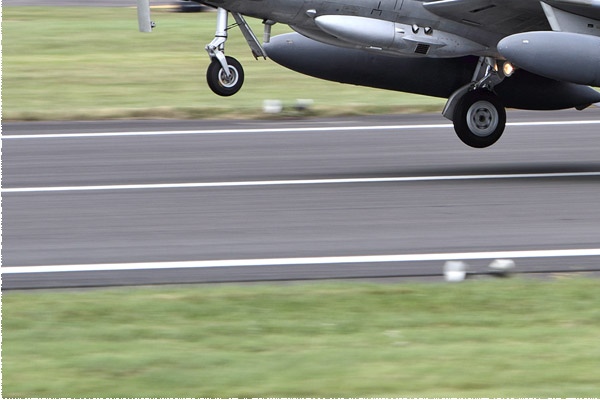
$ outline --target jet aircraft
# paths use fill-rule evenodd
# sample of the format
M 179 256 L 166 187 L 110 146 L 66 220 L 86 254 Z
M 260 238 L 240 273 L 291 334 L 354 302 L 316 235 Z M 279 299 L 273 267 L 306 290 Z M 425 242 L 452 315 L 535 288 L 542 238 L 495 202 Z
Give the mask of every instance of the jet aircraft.
M 330 81 L 447 98 L 442 114 L 452 121 L 458 137 L 469 146 L 483 148 L 494 144 L 502 135 L 506 122 L 505 108 L 536 110 L 583 109 L 600 101 L 600 94 L 590 86 L 600 86 L 600 0 L 238 0 L 196 0 L 200 3 L 217 8 L 215 37 L 206 47 L 210 60 L 206 76 L 208 85 L 218 95 L 229 96 L 239 92 L 244 80 L 243 66 L 234 58 L 225 54 L 229 28 L 239 27 L 255 58 L 268 57 L 280 65 L 301 73 Z M 152 31 L 148 0 L 137 0 L 140 31 Z M 264 38 L 261 44 L 244 17 L 260 18 L 264 25 Z M 294 32 L 271 37 L 271 27 L 276 23 L 288 24 Z M 236 23 L 230 25 L 230 14 Z

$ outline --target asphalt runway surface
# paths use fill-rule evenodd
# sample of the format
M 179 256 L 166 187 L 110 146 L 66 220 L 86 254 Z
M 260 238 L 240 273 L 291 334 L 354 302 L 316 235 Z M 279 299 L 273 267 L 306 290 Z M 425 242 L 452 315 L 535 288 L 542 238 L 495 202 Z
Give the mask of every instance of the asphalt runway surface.
M 274 281 L 326 279 L 441 279 L 445 260 L 466 260 L 473 275 L 486 275 L 493 259 L 513 259 L 516 273 L 591 273 L 600 271 L 600 108 L 579 112 L 508 112 L 510 124 L 500 142 L 488 149 L 471 149 L 460 143 L 448 121 L 436 114 L 269 121 L 146 121 L 3 123 L 2 141 L 2 204 L 3 210 L 2 289 L 161 284 L 170 283 Z

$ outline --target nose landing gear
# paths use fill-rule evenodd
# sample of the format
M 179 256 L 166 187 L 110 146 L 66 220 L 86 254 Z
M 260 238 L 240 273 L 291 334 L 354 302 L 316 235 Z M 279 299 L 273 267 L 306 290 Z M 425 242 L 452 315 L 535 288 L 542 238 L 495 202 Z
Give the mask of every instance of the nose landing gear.
M 241 89 L 244 79 L 244 74 L 242 66 L 235 58 L 224 55 L 224 46 L 227 39 L 228 21 L 228 11 L 222 8 L 217 8 L 217 25 L 214 39 L 205 48 L 211 59 L 211 63 L 207 70 L 206 76 L 208 85 L 215 94 L 222 96 L 230 96 L 236 93 Z
M 205 48 L 211 59 L 211 63 L 207 70 L 206 76 L 208 85 L 215 94 L 222 96 L 230 96 L 238 92 L 242 87 L 244 80 L 244 71 L 241 64 L 234 58 L 224 54 L 225 43 L 228 36 L 228 11 L 223 8 L 217 8 L 217 24 L 214 38 Z M 236 23 L 234 26 L 238 26 L 250 47 L 255 58 L 262 57 L 266 59 L 267 55 L 263 48 L 242 15 L 238 13 L 232 13 Z M 265 34 L 270 31 L 270 25 L 265 20 Z

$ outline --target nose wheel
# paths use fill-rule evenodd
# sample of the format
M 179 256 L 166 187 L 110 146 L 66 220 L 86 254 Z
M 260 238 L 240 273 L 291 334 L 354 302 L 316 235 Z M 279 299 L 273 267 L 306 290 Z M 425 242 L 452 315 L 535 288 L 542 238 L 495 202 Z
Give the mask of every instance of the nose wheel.
M 229 13 L 226 9 L 219 7 L 217 10 L 217 21 L 215 34 L 214 38 L 205 48 L 211 60 L 206 75 L 208 85 L 215 94 L 222 96 L 231 96 L 238 92 L 242 87 L 244 80 L 244 71 L 240 63 L 233 57 L 225 56 L 225 44 L 227 40 L 229 28 L 236 26 L 239 27 L 251 50 L 255 58 L 262 57 L 266 59 L 267 55 L 257 38 L 241 13 L 233 12 L 232 13 L 236 23 L 230 27 L 228 24 L 228 17 Z M 268 43 L 270 36 L 270 29 L 274 22 L 265 20 L 265 33 L 264 40 Z
M 226 69 L 217 58 L 213 58 L 207 70 L 206 77 L 208 85 L 215 94 L 222 96 L 231 96 L 238 92 L 242 87 L 244 80 L 244 72 L 241 64 L 233 57 L 226 56 Z
M 216 94 L 222 96 L 230 96 L 236 93 L 240 90 L 244 80 L 244 72 L 242 66 L 235 58 L 224 55 L 225 45 L 228 35 L 228 11 L 222 8 L 217 8 L 217 24 L 214 39 L 205 48 L 210 57 L 211 61 L 206 74 L 207 82 L 211 90 Z

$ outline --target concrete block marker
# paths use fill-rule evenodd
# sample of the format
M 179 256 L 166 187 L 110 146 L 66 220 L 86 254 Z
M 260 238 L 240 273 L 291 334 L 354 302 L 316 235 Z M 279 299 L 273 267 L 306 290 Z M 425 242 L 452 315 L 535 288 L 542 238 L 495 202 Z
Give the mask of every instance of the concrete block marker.
M 447 261 L 444 265 L 444 276 L 446 281 L 451 282 L 460 282 L 466 279 L 468 266 L 469 265 L 462 261 Z
M 516 265 L 514 261 L 510 259 L 496 259 L 489 264 L 489 268 L 492 269 L 492 273 L 498 276 L 505 277 L 509 276 L 510 272 L 514 269 Z

